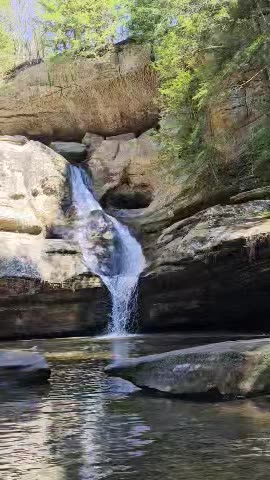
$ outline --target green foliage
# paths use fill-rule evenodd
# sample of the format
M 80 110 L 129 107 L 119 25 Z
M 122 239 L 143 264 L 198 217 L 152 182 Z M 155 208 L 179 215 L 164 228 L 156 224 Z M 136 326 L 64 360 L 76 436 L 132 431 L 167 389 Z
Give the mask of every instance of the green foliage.
M 117 29 L 121 25 L 123 14 L 123 9 L 120 3 L 115 0 L 41 0 L 41 4 L 45 11 L 43 18 L 48 35 L 48 41 L 54 53 L 59 54 L 67 53 L 73 55 L 95 55 L 99 53 L 102 48 L 112 44 L 117 34 Z
M 268 183 L 270 180 L 270 123 L 268 118 L 268 122 L 265 125 L 258 127 L 253 131 L 246 149 L 245 156 L 249 163 L 251 173 L 257 176 L 261 179 L 263 183 Z
M 235 73 L 246 69 L 247 65 L 258 70 L 262 69 L 267 73 L 270 59 L 269 36 L 269 0 L 151 0 L 137 0 L 130 9 L 131 14 L 129 27 L 133 38 L 140 40 L 151 40 L 156 57 L 155 66 L 160 78 L 160 97 L 163 120 L 159 136 L 164 152 L 163 158 L 171 159 L 175 169 L 203 176 L 198 172 L 204 172 L 206 179 L 208 174 L 215 184 L 227 176 L 230 183 L 230 174 L 225 173 L 220 152 L 205 133 L 207 126 L 205 122 L 209 105 L 213 100 L 222 95 L 221 86 L 228 77 Z M 168 120 L 174 124 L 174 128 L 167 128 Z M 267 152 L 261 147 L 261 157 Z
M 37 58 L 44 57 L 45 53 L 44 48 L 44 32 L 41 24 L 38 19 L 39 12 L 35 2 L 39 0 L 0 0 L 0 29 L 1 33 L 0 68 L 0 76 L 11 68 L 21 63 Z
M 8 9 L 9 5 L 7 0 L 0 0 L 0 79 L 4 72 L 12 66 L 13 62 L 13 49 L 12 40 L 10 36 L 4 28 L 3 22 L 4 16 Z
M 129 37 L 139 43 L 147 41 L 153 42 L 158 41 L 158 38 L 163 36 L 168 26 L 167 18 L 168 12 L 168 4 L 167 0 L 130 0 L 127 4 L 127 9 L 129 16 L 128 25 Z
M 131 40 L 137 42 L 150 42 L 153 48 L 155 59 L 154 66 L 160 79 L 159 102 L 161 110 L 161 128 L 158 136 L 162 146 L 163 158 L 172 160 L 175 170 L 188 172 L 201 178 L 206 184 L 210 177 L 214 184 L 222 182 L 226 178 L 230 183 L 232 176 L 226 172 L 219 148 L 207 134 L 207 113 L 212 102 L 223 95 L 222 87 L 233 74 L 249 69 L 264 73 L 269 80 L 270 66 L 270 37 L 269 0 L 38 0 L 43 9 L 42 22 L 37 23 L 38 27 L 34 29 L 37 47 L 34 49 L 25 41 L 24 24 L 20 24 L 21 31 L 18 39 L 14 34 L 18 29 L 0 28 L 0 63 L 3 71 L 20 58 L 32 54 L 33 50 L 44 56 L 44 38 L 55 61 L 64 61 L 66 56 L 95 56 L 111 47 L 119 37 L 120 30 L 125 28 Z M 270 146 L 265 128 L 260 127 L 254 134 L 250 148 L 245 153 L 246 171 L 251 170 L 259 175 L 269 161 Z M 10 11 L 10 0 L 0 0 L 0 26 L 1 28 L 1 11 Z M 265 116 L 269 114 L 269 105 L 263 105 Z M 17 0 L 23 5 L 27 5 L 27 0 Z
M 11 37 L 0 27 L 0 77 L 9 69 L 14 65 L 14 53 L 12 40 Z

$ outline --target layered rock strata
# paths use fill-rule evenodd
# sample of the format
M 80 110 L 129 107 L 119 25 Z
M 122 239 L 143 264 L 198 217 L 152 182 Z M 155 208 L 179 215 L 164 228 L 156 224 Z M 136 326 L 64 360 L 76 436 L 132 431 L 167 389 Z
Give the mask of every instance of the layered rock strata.
M 97 278 L 92 276 L 84 264 L 78 245 L 71 240 L 69 233 L 71 229 L 70 220 L 64 215 L 63 200 L 67 194 L 67 163 L 65 159 L 47 147 L 37 142 L 29 141 L 24 137 L 0 137 L 0 158 L 1 180 L 0 203 L 0 243 L 1 247 L 0 264 L 0 338 L 19 338 L 81 334 L 102 330 L 106 325 L 106 313 L 109 307 L 106 292 Z M 63 229 L 67 231 L 66 239 L 48 237 L 52 231 L 63 233 Z
M 86 132 L 92 132 L 106 136 L 119 134 L 127 132 L 142 132 L 151 127 L 157 122 L 158 114 L 158 109 L 154 99 L 157 88 L 157 77 L 150 65 L 151 61 L 151 49 L 148 45 L 142 46 L 131 44 L 108 52 L 102 57 L 97 59 L 79 58 L 75 61 L 64 59 L 59 61 L 40 63 L 18 71 L 15 75 L 1 84 L 0 93 L 0 134 L 17 135 L 24 135 L 47 142 L 54 139 L 67 140 L 81 140 Z

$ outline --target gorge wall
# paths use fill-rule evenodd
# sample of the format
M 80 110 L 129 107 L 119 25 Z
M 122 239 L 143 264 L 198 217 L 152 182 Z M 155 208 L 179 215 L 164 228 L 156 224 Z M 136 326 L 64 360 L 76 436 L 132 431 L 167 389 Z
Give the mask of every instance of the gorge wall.
M 105 328 L 110 305 L 106 291 L 98 279 L 87 271 L 78 245 L 68 238 L 60 238 L 62 229 L 73 229 L 67 177 L 68 154 L 77 144 L 51 145 L 63 155 L 29 137 L 47 141 L 78 140 L 83 143 L 78 148 L 83 157 L 78 160 L 92 175 L 94 189 L 103 207 L 129 226 L 143 245 L 148 265 L 142 276 L 139 289 L 139 327 L 141 331 L 160 331 L 197 328 L 226 329 L 267 329 L 270 310 L 268 295 L 270 284 L 270 186 L 267 175 L 258 176 L 246 165 L 245 152 L 254 131 L 268 120 L 261 107 L 269 98 L 269 82 L 263 74 L 256 76 L 248 69 L 221 85 L 221 93 L 209 104 L 205 134 L 213 137 L 220 153 L 224 176 L 221 183 L 209 176 L 207 182 L 197 182 L 197 177 L 180 170 L 176 176 L 162 160 L 155 130 L 147 130 L 157 123 L 158 115 L 155 98 L 157 80 L 149 68 L 150 50 L 127 46 L 121 53 L 111 53 L 101 61 L 81 60 L 71 65 L 53 65 L 54 80 L 48 83 L 48 67 L 44 64 L 33 66 L 7 81 L 0 91 L 0 151 L 1 186 L 0 197 L 0 337 L 7 338 L 95 333 Z
M 140 133 L 151 127 L 157 122 L 158 110 L 154 98 L 157 87 L 157 78 L 150 66 L 151 58 L 151 49 L 147 46 L 127 45 L 107 53 L 102 57 L 96 60 L 83 58 L 72 61 L 63 59 L 56 61 L 49 61 L 19 69 L 2 84 L 0 90 L 0 134 L 21 135 L 42 140 L 47 142 L 53 139 L 81 140 L 85 132 L 89 131 L 106 136 L 132 131 Z

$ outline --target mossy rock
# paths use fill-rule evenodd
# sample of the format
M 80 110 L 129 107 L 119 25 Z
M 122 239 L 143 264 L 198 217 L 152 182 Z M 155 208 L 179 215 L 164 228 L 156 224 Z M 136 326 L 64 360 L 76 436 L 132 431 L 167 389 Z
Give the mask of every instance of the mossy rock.
M 270 338 L 246 341 L 226 342 L 192 348 L 118 362 L 108 366 L 105 371 L 110 375 L 125 378 L 141 388 L 151 389 L 170 394 L 189 396 L 203 396 L 213 394 L 223 397 L 241 397 L 252 396 L 270 392 Z
M 70 361 L 70 362 L 74 361 L 75 362 L 89 360 L 98 360 L 96 361 L 105 360 L 111 360 L 113 355 L 109 352 L 94 352 L 85 350 L 87 351 L 79 351 L 57 352 L 46 352 L 44 356 L 48 361 L 65 362 Z

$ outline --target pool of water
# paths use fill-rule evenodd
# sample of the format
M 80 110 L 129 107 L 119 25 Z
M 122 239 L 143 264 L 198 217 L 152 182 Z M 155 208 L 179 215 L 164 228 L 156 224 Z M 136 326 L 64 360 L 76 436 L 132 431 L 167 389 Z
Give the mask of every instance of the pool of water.
M 36 348 L 47 355 L 53 371 L 50 385 L 0 393 L 0 480 L 91 480 L 108 479 L 115 480 L 152 479 L 171 480 L 227 480 L 268 479 L 270 466 L 270 396 L 251 400 L 217 403 L 196 403 L 144 394 L 127 382 L 106 377 L 103 372 L 103 368 L 113 356 L 157 353 L 177 348 L 224 340 L 234 336 L 170 335 L 128 337 L 122 340 L 109 338 L 93 339 L 89 338 L 28 341 L 0 344 L 0 348 Z

